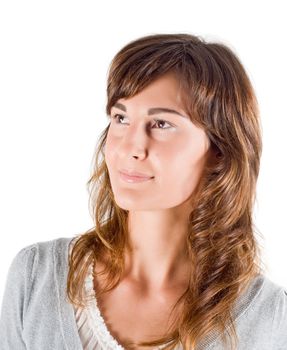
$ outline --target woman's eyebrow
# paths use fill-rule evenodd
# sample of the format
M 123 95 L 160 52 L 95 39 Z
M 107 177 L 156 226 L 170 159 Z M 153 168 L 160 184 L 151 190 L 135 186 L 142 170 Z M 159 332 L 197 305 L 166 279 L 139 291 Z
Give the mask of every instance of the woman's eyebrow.
M 158 107 L 154 107 L 156 108 L 152 108 L 148 109 L 148 115 L 151 115 L 160 113 L 164 112 L 165 113 L 171 113 L 176 114 L 184 118 L 188 118 L 187 116 L 183 115 L 175 110 L 168 108 Z M 126 108 L 123 104 L 119 103 L 115 103 L 114 106 L 126 112 Z

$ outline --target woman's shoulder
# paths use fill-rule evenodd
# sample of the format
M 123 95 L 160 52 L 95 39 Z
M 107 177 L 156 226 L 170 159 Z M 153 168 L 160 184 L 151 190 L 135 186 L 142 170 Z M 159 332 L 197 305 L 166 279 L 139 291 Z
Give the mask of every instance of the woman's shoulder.
M 58 247 L 67 247 L 70 242 L 74 241 L 75 237 L 59 237 L 49 240 L 47 240 L 37 241 L 23 247 L 17 252 L 15 256 L 20 255 L 24 255 L 36 249 L 41 249 L 48 250 L 55 246 Z
M 50 240 L 38 241 L 23 247 L 17 251 L 12 260 L 9 267 L 9 273 L 12 273 L 14 275 L 20 275 L 33 273 L 35 270 L 35 265 L 40 266 L 47 269 L 52 264 L 54 260 L 55 254 L 64 255 L 68 248 L 69 244 L 75 237 L 60 237 Z
M 60 237 L 49 240 L 38 241 L 34 243 L 24 247 L 20 250 L 26 251 L 30 251 L 31 250 L 36 249 L 43 252 L 47 252 L 52 250 L 55 249 L 58 251 L 64 250 L 68 248 L 70 244 L 74 244 L 75 240 L 78 237 Z
M 267 275 L 262 273 L 256 276 L 252 282 L 250 287 L 247 293 L 248 297 L 251 301 L 252 308 L 257 307 L 261 309 L 268 310 L 271 312 L 276 312 L 276 308 L 279 309 L 287 307 L 286 300 L 287 302 L 287 288 L 281 284 L 275 281 Z M 242 297 L 245 298 L 245 295 Z
M 266 298 L 271 300 L 274 301 L 274 312 L 279 318 L 283 315 L 286 319 L 286 327 L 287 325 L 287 287 L 280 283 L 276 282 L 272 279 L 266 276 L 264 277 L 265 281 L 265 292 Z M 286 329 L 286 335 L 287 333 L 287 327 Z
M 264 300 L 266 305 L 268 305 L 272 313 L 271 314 L 272 325 L 271 330 L 271 335 L 273 339 L 274 344 L 276 344 L 276 348 L 281 349 L 287 349 L 287 288 L 280 283 L 277 282 L 266 276 L 264 278 L 265 280 L 263 294 Z M 263 314 L 265 309 L 262 309 Z
M 282 284 L 275 281 L 270 277 L 266 275 L 261 275 L 262 281 L 263 279 L 262 297 L 267 300 L 275 301 L 279 301 L 283 302 L 282 306 L 287 300 L 287 287 Z
M 260 287 L 248 309 L 247 310 L 247 318 L 257 314 L 256 319 L 257 329 L 261 328 L 263 333 L 267 328 L 269 329 L 268 333 L 272 340 L 272 344 L 276 345 L 276 349 L 287 349 L 287 287 L 275 281 L 270 277 L 264 274 L 258 276 L 254 285 L 258 284 Z

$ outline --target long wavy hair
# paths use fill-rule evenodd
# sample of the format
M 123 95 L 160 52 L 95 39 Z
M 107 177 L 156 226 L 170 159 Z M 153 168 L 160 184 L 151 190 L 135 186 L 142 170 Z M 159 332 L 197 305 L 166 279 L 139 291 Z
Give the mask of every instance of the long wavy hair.
M 116 54 L 111 63 L 108 74 L 106 113 L 109 117 L 111 108 L 119 98 L 130 98 L 143 90 L 146 86 L 165 73 L 174 72 L 179 80 L 185 108 L 192 122 L 204 129 L 210 139 L 214 157 L 212 162 L 206 164 L 195 193 L 192 197 L 194 204 L 189 216 L 186 241 L 190 259 L 191 272 L 188 287 L 174 305 L 171 315 L 180 304 L 184 306 L 183 311 L 174 320 L 164 337 L 151 341 L 142 342 L 137 345 L 153 346 L 167 344 L 165 349 L 174 349 L 180 342 L 185 349 L 194 349 L 212 333 L 217 332 L 222 335 L 225 346 L 230 339 L 230 349 L 235 349 L 238 341 L 232 310 L 238 297 L 244 292 L 254 278 L 263 272 L 259 243 L 256 237 L 257 231 L 252 219 L 253 206 L 256 199 L 256 187 L 262 150 L 261 129 L 258 104 L 251 82 L 241 62 L 234 52 L 224 44 L 207 42 L 199 36 L 183 33 L 181 34 L 152 34 L 131 41 Z M 87 185 L 90 194 L 89 205 L 94 221 L 94 227 L 78 236 L 69 257 L 69 269 L 67 283 L 67 294 L 70 302 L 83 308 L 87 300 L 84 293 L 84 280 L 90 264 L 104 263 L 105 268 L 100 272 L 105 276 L 106 286 L 96 294 L 106 293 L 114 288 L 120 283 L 124 268 L 124 251 L 128 243 L 127 211 L 120 208 L 115 201 L 104 156 L 104 149 L 110 123 L 103 131 L 98 140 L 93 160 L 93 170 Z

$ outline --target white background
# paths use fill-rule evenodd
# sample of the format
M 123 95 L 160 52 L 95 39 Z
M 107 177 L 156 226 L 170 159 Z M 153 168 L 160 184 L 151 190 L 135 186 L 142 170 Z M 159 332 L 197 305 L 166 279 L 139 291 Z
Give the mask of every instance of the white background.
M 130 41 L 141 36 L 156 33 L 186 32 L 201 36 L 210 41 L 220 41 L 230 46 L 242 61 L 255 88 L 260 106 L 263 131 L 263 152 L 257 188 L 257 200 L 254 212 L 254 223 L 265 239 L 261 242 L 268 275 L 274 282 L 287 287 L 286 219 L 286 144 L 287 140 L 286 103 L 287 60 L 286 49 L 286 13 L 283 8 L 283 1 L 151 1 L 74 1 L 50 0 L 24 1 L 2 0 L 0 4 L 0 150 L 1 154 L 0 191 L 0 230 L 1 234 L 0 257 L 0 296 L 1 301 L 7 272 L 12 259 L 20 249 L 35 242 L 73 236 L 90 228 L 93 224 L 88 208 L 88 195 L 86 184 L 91 172 L 91 163 L 98 136 L 107 124 L 105 111 L 107 70 L 111 60 L 118 50 Z

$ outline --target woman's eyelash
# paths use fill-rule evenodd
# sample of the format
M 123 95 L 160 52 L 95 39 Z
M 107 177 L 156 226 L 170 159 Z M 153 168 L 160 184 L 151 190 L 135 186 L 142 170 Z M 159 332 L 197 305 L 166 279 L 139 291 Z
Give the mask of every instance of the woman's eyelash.
M 173 126 L 168 122 L 164 120 L 160 119 L 154 119 L 154 120 L 156 123 L 161 122 L 165 123 L 170 125 L 170 127 L 164 128 L 158 128 L 161 129 L 168 129 Z M 115 119 L 117 124 L 122 124 L 119 121 L 118 116 L 121 117 L 125 118 L 124 117 L 124 116 L 120 114 L 116 114 L 112 116 L 112 119 Z

